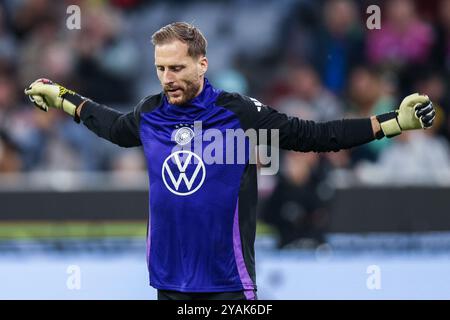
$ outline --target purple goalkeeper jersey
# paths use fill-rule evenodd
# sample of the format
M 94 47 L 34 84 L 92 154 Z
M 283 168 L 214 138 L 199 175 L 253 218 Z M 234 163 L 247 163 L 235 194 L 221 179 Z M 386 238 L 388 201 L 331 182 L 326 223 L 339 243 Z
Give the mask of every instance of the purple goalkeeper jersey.
M 255 217 L 246 207 L 243 214 L 240 207 L 240 193 L 245 197 L 249 187 L 242 185 L 251 169 L 247 162 L 232 164 L 217 164 L 203 159 L 208 146 L 215 141 L 204 141 L 203 132 L 209 129 L 216 129 L 225 135 L 227 129 L 243 128 L 237 115 L 228 109 L 217 104 L 217 99 L 221 93 L 206 82 L 205 87 L 201 94 L 185 105 L 179 106 L 169 104 L 165 96 L 157 96 L 148 111 L 141 109 L 140 118 L 140 136 L 147 161 L 150 185 L 150 214 L 148 233 L 147 253 L 151 284 L 154 288 L 187 292 L 207 292 L 238 291 L 244 289 L 255 289 L 255 283 L 250 274 L 254 274 L 253 246 L 248 247 L 245 257 L 242 245 L 242 236 L 246 243 L 253 243 L 255 235 Z M 227 145 L 223 143 L 223 153 L 225 159 Z M 253 227 L 242 228 L 241 223 L 249 224 Z M 242 234 L 245 229 L 248 234 Z
M 238 94 L 217 90 L 205 79 L 203 91 L 199 95 L 184 105 L 180 106 L 170 104 L 163 93 L 144 98 L 133 111 L 124 114 L 91 101 L 86 102 L 81 112 L 82 122 L 98 135 L 123 147 L 143 146 L 149 174 L 149 212 L 147 242 L 147 259 L 151 285 L 158 289 L 186 292 L 224 292 L 256 289 L 254 244 L 256 228 L 257 181 L 256 165 L 250 161 L 249 139 L 244 140 L 244 148 L 227 136 L 227 132 L 245 131 L 249 129 L 278 129 L 280 148 L 298 151 L 335 151 L 368 142 L 374 139 L 370 119 L 337 120 L 324 123 L 317 123 L 287 116 L 251 98 Z M 228 156 L 230 152 L 233 156 L 230 164 Z M 211 131 L 215 133 L 214 137 L 208 136 Z M 222 140 L 221 144 L 215 140 Z

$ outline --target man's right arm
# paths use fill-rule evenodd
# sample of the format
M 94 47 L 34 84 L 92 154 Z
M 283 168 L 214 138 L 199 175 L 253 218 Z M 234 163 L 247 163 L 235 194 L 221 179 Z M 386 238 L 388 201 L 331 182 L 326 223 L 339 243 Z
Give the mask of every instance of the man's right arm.
M 78 122 L 83 121 L 84 125 L 99 136 L 120 146 L 125 147 L 141 146 L 139 131 L 139 114 L 141 106 L 145 99 L 131 112 L 124 114 L 108 107 L 92 101 L 62 86 L 47 79 L 38 79 L 25 89 L 25 94 L 29 96 L 31 101 L 40 109 L 47 112 L 49 107 L 61 109 L 73 117 L 74 121 Z
M 136 114 L 138 108 L 131 112 L 124 114 L 108 107 L 89 100 L 85 100 L 76 110 L 77 114 L 85 126 L 99 136 L 122 147 L 129 147 L 140 146 L 141 142 L 139 134 L 139 126 Z

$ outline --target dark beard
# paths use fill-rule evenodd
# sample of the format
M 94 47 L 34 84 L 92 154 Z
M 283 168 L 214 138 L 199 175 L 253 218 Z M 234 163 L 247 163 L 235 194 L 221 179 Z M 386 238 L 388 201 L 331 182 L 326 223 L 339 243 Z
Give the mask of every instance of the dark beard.
M 182 105 L 194 98 L 197 94 L 200 88 L 200 83 L 188 82 L 186 82 L 186 87 L 183 91 L 183 99 L 176 103 L 174 103 L 170 102 L 170 98 L 168 94 L 166 92 L 172 88 L 164 88 L 164 92 L 169 102 L 170 103 L 176 105 Z

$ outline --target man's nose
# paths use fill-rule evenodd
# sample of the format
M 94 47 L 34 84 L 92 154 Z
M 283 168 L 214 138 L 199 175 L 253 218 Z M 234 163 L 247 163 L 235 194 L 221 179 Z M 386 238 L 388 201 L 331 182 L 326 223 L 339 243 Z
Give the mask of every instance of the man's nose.
M 173 72 L 169 71 L 165 71 L 163 75 L 163 80 L 164 84 L 170 84 L 174 82 L 175 82 L 175 78 Z

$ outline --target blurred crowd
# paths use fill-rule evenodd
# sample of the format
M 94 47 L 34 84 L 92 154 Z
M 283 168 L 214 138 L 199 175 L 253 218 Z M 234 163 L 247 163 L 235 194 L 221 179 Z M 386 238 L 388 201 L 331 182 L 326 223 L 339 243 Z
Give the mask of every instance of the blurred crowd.
M 35 110 L 23 94 L 23 89 L 36 78 L 47 77 L 98 102 L 123 111 L 130 111 L 143 97 L 160 91 L 153 64 L 153 49 L 150 42 L 151 34 L 165 24 L 175 21 L 188 21 L 198 26 L 208 38 L 209 78 L 216 87 L 249 95 L 290 115 L 318 121 L 325 121 L 350 117 L 365 117 L 393 110 L 405 95 L 415 92 L 429 95 L 438 110 L 435 125 L 431 130 L 406 133 L 392 140 L 384 139 L 351 150 L 325 154 L 286 153 L 282 155 L 281 173 L 276 177 L 261 177 L 261 192 L 265 205 L 261 212 L 264 220 L 286 231 L 287 239 L 280 239 L 280 247 L 288 244 L 299 234 L 309 234 L 320 241 L 321 229 L 326 223 L 325 207 L 332 191 L 326 184 L 328 173 L 344 168 L 357 173 L 362 181 L 401 184 L 442 183 L 450 169 L 450 108 L 448 91 L 450 68 L 450 0 L 427 1 L 423 0 L 358 1 L 354 0 L 274 0 L 261 2 L 256 0 L 212 1 L 77 0 L 69 1 L 29 0 L 2 0 L 0 4 L 0 173 L 66 170 L 73 171 L 118 171 L 123 172 L 145 170 L 145 160 L 138 149 L 121 149 L 98 138 L 88 130 L 82 128 L 61 112 Z M 74 4 L 81 8 L 81 29 L 70 30 L 67 26 L 67 7 Z M 367 26 L 367 7 L 374 4 L 381 8 L 381 29 L 370 30 Z

